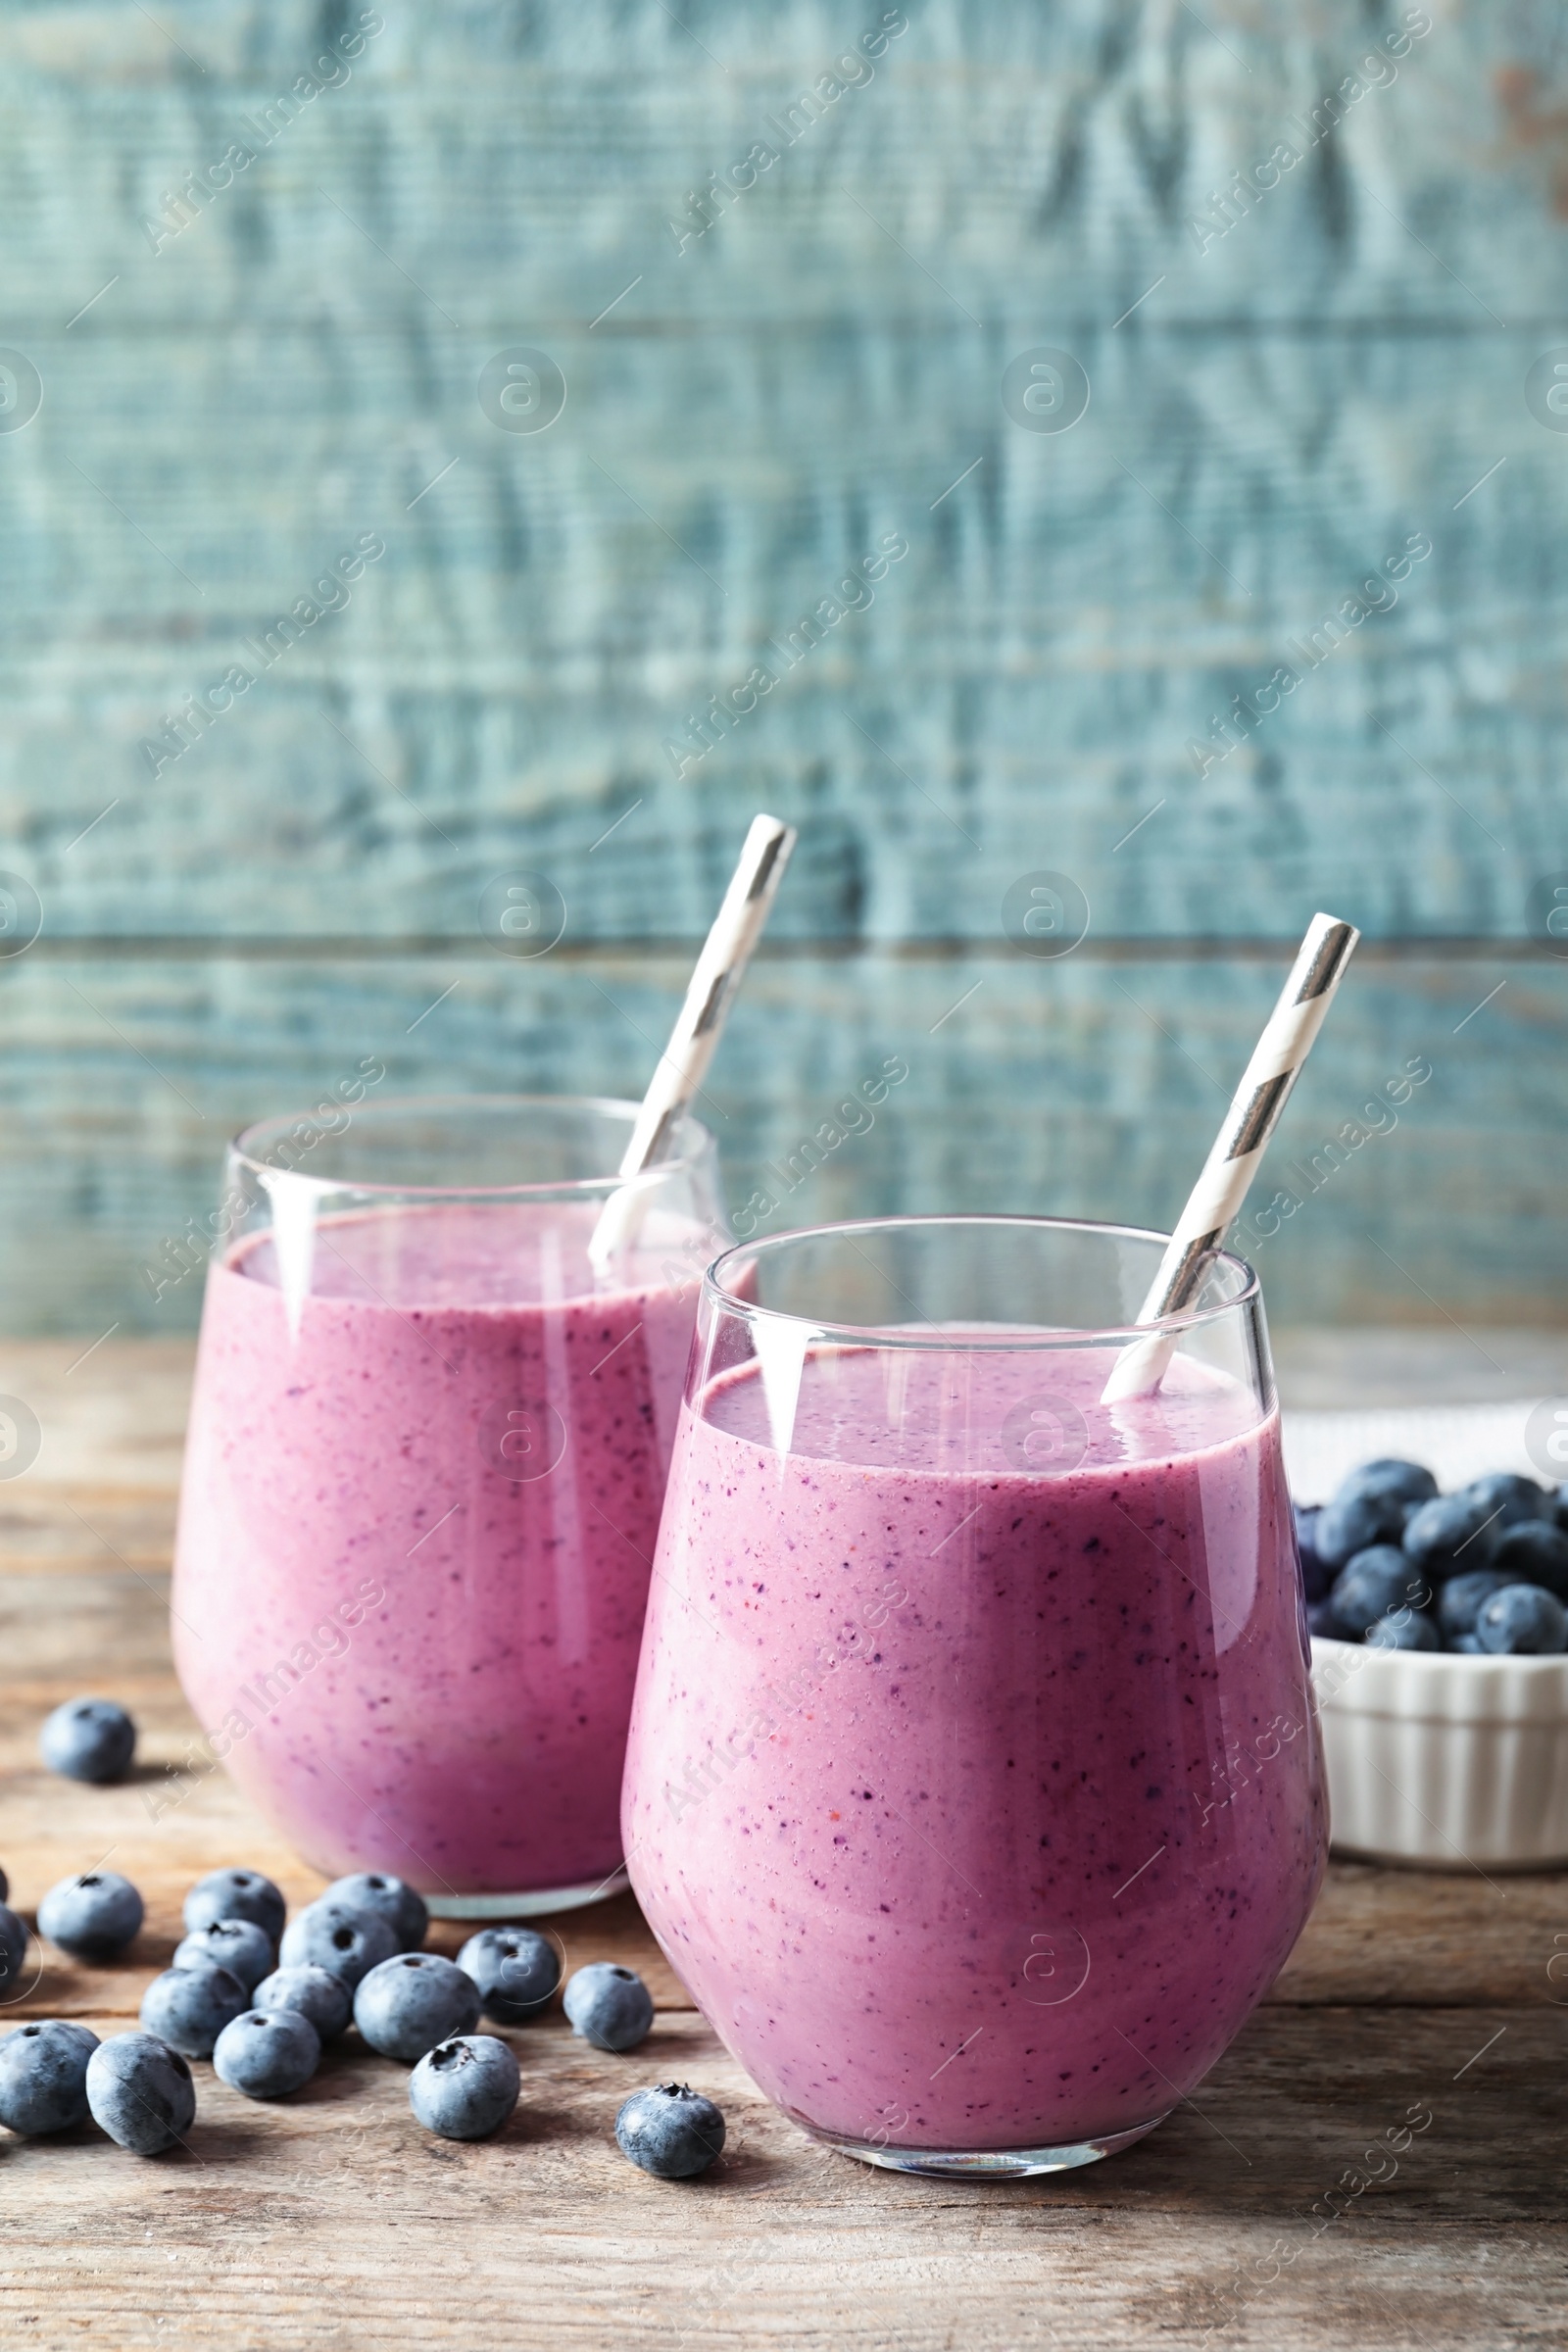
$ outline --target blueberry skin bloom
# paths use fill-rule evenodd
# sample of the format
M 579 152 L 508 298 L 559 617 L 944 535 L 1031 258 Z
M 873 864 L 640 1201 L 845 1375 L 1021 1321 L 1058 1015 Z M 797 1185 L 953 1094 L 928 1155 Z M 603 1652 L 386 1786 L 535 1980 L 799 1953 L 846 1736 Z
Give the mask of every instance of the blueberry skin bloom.
M 67 2130 L 87 2119 L 86 2067 L 93 2051 L 100 2046 L 96 2034 L 71 2021 L 46 2020 L 22 2025 L 0 2040 L 0 2123 L 19 2135 L 30 2136 Z
M 1527 1584 L 1507 1584 L 1483 1603 L 1476 1620 L 1475 1635 L 1483 1651 L 1493 1654 L 1560 1654 L 1568 1645 L 1568 1614 L 1552 1592 Z
M 1473 1635 L 1477 1616 L 1483 1603 L 1507 1583 L 1508 1579 L 1490 1569 L 1482 1568 L 1467 1572 L 1445 1583 L 1438 1595 L 1437 1613 L 1440 1630 L 1451 1646 L 1460 1635 Z
M 1568 1601 L 1568 1534 L 1548 1521 L 1537 1518 L 1507 1526 L 1492 1548 L 1490 1565 L 1508 1583 L 1524 1583 L 1544 1588 L 1561 1601 Z
M 261 1928 L 274 1947 L 282 1935 L 286 1919 L 286 1904 L 278 1887 L 263 1874 L 248 1869 L 228 1868 L 210 1873 L 194 1885 L 183 1899 L 183 1919 L 186 1931 L 195 1932 L 228 1919 L 247 1920 Z
M 1330 1608 L 1341 1639 L 1360 1640 L 1373 1623 L 1403 1607 L 1416 1607 L 1429 1595 L 1423 1575 L 1401 1549 L 1391 1545 L 1377 1545 L 1354 1555 L 1335 1580 L 1330 1598 Z
M 1492 1545 L 1504 1524 L 1501 1519 L 1488 1520 L 1502 1506 L 1465 1490 L 1420 1505 L 1404 1525 L 1402 1548 L 1433 1585 L 1489 1564 Z
M 654 2020 L 654 2003 L 642 1980 L 633 1972 L 617 1964 L 598 1963 L 577 1970 L 568 1982 L 564 1998 L 564 2011 L 576 2034 L 597 2047 L 615 2054 L 630 2050 L 645 2038 Z
M 226 2084 L 255 2099 L 283 2098 L 301 2087 L 314 2076 L 320 2058 L 320 2039 L 311 2022 L 297 2011 L 252 2009 L 227 2024 L 217 2039 L 213 2054 L 214 2070 Z
M 1339 1484 L 1334 1500 L 1363 1499 L 1390 1506 L 1418 1504 L 1437 1496 L 1438 1483 L 1431 1471 L 1424 1466 L 1396 1458 L 1381 1458 L 1358 1465 Z
M 384 1917 L 322 1896 L 296 1915 L 283 1932 L 278 1956 L 283 1966 L 312 1965 L 325 1968 L 354 1987 L 370 1969 L 397 1953 L 398 1945 L 394 1930 Z
M 4 1991 L 20 1975 L 24 1965 L 29 1933 L 24 1921 L 0 1900 L 0 1992 Z
M 1419 1611 L 1406 1608 L 1381 1618 L 1368 1628 L 1365 1638 L 1366 1647 L 1387 1650 L 1437 1652 L 1443 1647 L 1437 1626 L 1430 1617 Z
M 444 2039 L 420 2058 L 410 2076 L 410 2105 L 416 2119 L 427 2129 L 449 2139 L 474 2140 L 491 2134 L 510 2117 L 517 2101 L 520 2078 L 516 2059 L 507 2043 L 493 2035 L 473 2034 Z
M 339 1879 L 326 1888 L 319 1900 L 342 1903 L 353 1909 L 372 1912 L 388 1921 L 397 1939 L 395 1949 L 406 1951 L 421 1947 L 428 1926 L 428 1909 L 421 1895 L 403 1881 L 387 1873 L 362 1873 Z
M 188 2058 L 209 2058 L 222 2030 L 251 2006 L 249 1989 L 223 1967 L 204 1965 L 191 1968 L 171 1968 L 153 1979 L 143 1994 L 139 2015 L 142 2026 L 172 2049 Z
M 270 1940 L 257 1924 L 237 1918 L 214 1922 L 211 1926 L 190 1932 L 175 1948 L 172 1964 L 176 1970 L 209 1964 L 226 1968 L 250 1990 L 274 1969 L 274 1955 Z
M 251 1998 L 257 2011 L 291 2011 L 308 2018 L 323 2045 L 345 2032 L 353 2012 L 353 1991 L 341 1977 L 318 1966 L 306 1964 L 283 1967 L 264 1979 L 256 1987 Z
M 403 1953 L 381 1963 L 363 1979 L 355 1994 L 354 2021 L 364 2039 L 380 2054 L 412 2064 L 446 2039 L 471 2033 L 480 2016 L 480 1990 L 467 1974 L 453 1963 L 434 1954 Z
M 1549 1516 L 1551 1496 L 1537 1482 L 1520 1474 L 1498 1472 L 1485 1475 L 1469 1483 L 1461 1493 L 1483 1507 L 1484 1516 L 1502 1511 L 1494 1523 L 1494 1533 L 1499 1533 L 1509 1525 Z
M 485 1929 L 468 1938 L 458 1955 L 458 1964 L 478 1985 L 484 2014 L 502 2024 L 520 2024 L 539 2015 L 548 2005 L 561 1979 L 561 1964 L 555 1949 L 543 1936 L 522 1927 Z
M 43 1898 L 37 1909 L 38 1932 L 75 1959 L 96 1961 L 114 1958 L 133 1940 L 142 1924 L 145 1909 L 140 1894 L 127 1879 L 112 1872 L 95 1872 L 59 1882 Z
M 49 1770 L 93 1785 L 106 1785 L 122 1779 L 130 1766 L 136 1743 L 136 1726 L 123 1708 L 110 1700 L 79 1696 L 59 1706 L 49 1715 L 39 1733 L 39 1754 Z
M 722 2113 L 714 2103 L 686 2085 L 671 2082 L 640 2090 L 623 2103 L 616 2117 L 615 2135 L 622 2152 L 641 2169 L 660 2179 L 688 2179 L 704 2171 L 721 2153 L 727 2131 Z
M 191 2127 L 196 2111 L 195 2089 L 185 2058 L 149 2033 L 126 2032 L 101 2042 L 88 2059 L 85 2081 L 88 2105 L 93 2119 L 117 2144 L 141 2155 L 157 2155 L 173 2146 Z

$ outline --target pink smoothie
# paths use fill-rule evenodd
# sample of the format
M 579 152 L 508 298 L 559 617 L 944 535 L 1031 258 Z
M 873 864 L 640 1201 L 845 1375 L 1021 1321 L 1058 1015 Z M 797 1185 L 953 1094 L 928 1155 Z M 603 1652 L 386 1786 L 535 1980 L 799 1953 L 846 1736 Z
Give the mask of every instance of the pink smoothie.
M 618 1791 L 640 1634 L 694 1311 L 694 1289 L 671 1287 L 670 1250 L 696 1236 L 655 1226 L 614 1284 L 597 1290 L 585 1252 L 595 1208 L 476 1203 L 394 1208 L 320 1222 L 311 1286 L 292 1332 L 270 1239 L 243 1245 L 210 1274 L 184 1476 L 173 1598 L 175 1650 L 183 1689 L 230 1772 L 309 1860 L 329 1874 L 378 1866 L 429 1892 L 533 1891 L 595 1884 L 619 1865 Z
M 1203 2077 L 1270 1984 L 1303 1926 L 1322 1873 L 1327 1828 L 1297 1560 L 1274 1414 L 1264 1420 L 1240 1387 L 1177 1358 L 1158 1398 L 1101 1408 L 1108 1351 L 1042 1357 L 956 1348 L 952 1352 L 830 1350 L 807 1359 L 788 1453 L 776 1452 L 755 1365 L 720 1375 L 682 1419 L 634 1710 L 622 1826 L 634 1886 L 661 1942 L 713 2026 L 774 2102 L 816 2129 L 859 2141 L 955 2152 L 1065 2146 L 1148 2126 Z M 1043 1392 L 1083 1413 L 1089 1449 L 1070 1475 L 1032 1475 L 1028 1414 Z

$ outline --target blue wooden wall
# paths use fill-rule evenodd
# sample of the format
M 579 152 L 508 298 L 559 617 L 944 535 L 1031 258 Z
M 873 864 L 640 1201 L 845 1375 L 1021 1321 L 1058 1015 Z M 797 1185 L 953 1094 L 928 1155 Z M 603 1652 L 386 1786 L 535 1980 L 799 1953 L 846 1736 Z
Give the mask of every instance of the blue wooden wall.
M 1540 918 L 1568 852 L 1560 763 L 1568 692 L 1568 416 L 1552 407 L 1554 352 L 1568 362 L 1568 43 L 1558 12 L 1481 0 L 944 0 L 755 8 L 730 0 L 389 0 L 388 6 L 16 0 L 1 19 L 0 864 L 22 884 L 0 976 L 0 1325 L 18 1331 L 176 1330 L 197 1312 L 196 1279 L 154 1294 L 142 1271 L 213 1198 L 221 1140 L 241 1119 L 314 1099 L 370 1054 L 398 1087 L 640 1089 L 749 813 L 765 805 L 799 824 L 803 843 L 712 1085 L 734 1200 L 830 1114 L 835 1095 L 895 1054 L 910 1076 L 788 1203 L 790 1221 L 900 1206 L 1053 1207 L 1155 1222 L 1171 1217 L 1306 916 L 1319 905 L 1355 919 L 1368 939 L 1279 1141 L 1282 1168 L 1358 1122 L 1362 1135 L 1259 1253 L 1276 1319 L 1554 1320 L 1568 1310 L 1563 1043 L 1568 972 Z M 561 945 L 534 962 L 499 956 L 477 911 L 486 882 L 520 867 L 549 877 L 568 910 Z M 1003 924 L 1008 887 L 1040 869 L 1068 875 L 1090 906 L 1088 936 L 1060 959 L 1022 953 Z M 779 682 L 705 746 L 690 724 L 762 663 Z M 1071 367 L 1022 405 L 1008 367 L 1064 351 L 1090 391 L 1065 430 Z M 1363 1108 L 1413 1058 L 1432 1072 L 1375 1135 Z M 494 381 L 519 350 L 549 362 L 499 406 Z

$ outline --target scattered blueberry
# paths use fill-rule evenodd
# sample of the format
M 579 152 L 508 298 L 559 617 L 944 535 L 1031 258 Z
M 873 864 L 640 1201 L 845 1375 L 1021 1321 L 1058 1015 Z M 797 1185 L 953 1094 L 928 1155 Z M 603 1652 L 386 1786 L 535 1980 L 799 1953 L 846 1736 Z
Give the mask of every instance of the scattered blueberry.
M 1381 1618 L 1367 1629 L 1364 1642 L 1367 1647 L 1385 1650 L 1417 1651 L 1439 1651 L 1443 1646 L 1437 1626 L 1430 1617 L 1420 1611 L 1405 1607 Z
M 254 2099 L 282 2098 L 303 2086 L 316 2072 L 320 2056 L 320 2039 L 313 2024 L 302 2014 L 284 2009 L 251 2009 L 229 2022 L 219 2035 L 213 2053 L 214 2070 L 224 2082 Z
M 1483 1602 L 1509 1581 L 1490 1568 L 1480 1568 L 1454 1577 L 1442 1586 L 1438 1596 L 1437 1613 L 1440 1629 L 1451 1647 L 1459 1635 L 1474 1635 L 1476 1617 Z
M 60 1882 L 43 1897 L 36 1912 L 39 1933 L 74 1958 L 91 1961 L 113 1959 L 132 1941 L 142 1925 L 145 1907 L 138 1891 L 124 1877 L 111 1872 L 97 1871 Z
M 396 1953 L 398 1946 L 393 1927 L 380 1916 L 322 1897 L 300 1911 L 284 1930 L 278 1955 L 283 1966 L 314 1965 L 327 1969 L 353 1987 L 371 1969 Z
M 640 1977 L 619 1964 L 598 1963 L 579 1968 L 568 1981 L 564 1998 L 564 2011 L 576 2034 L 603 2050 L 619 2053 L 630 2050 L 646 2037 L 655 2016 L 653 2000 Z
M 458 1955 L 458 1964 L 479 1987 L 483 2013 L 502 2024 L 520 2024 L 540 2014 L 548 2005 L 561 1979 L 561 1965 L 555 1949 L 544 1936 L 524 1927 L 506 1927 L 481 1930 L 466 1941 Z
M 1327 1592 L 1330 1580 L 1329 1571 L 1315 1548 L 1314 1540 L 1318 1511 L 1292 1504 L 1302 1573 L 1304 1595 L 1309 1604 L 1322 1599 Z
M 85 2079 L 88 2060 L 99 2044 L 97 2035 L 74 2022 L 49 2020 L 25 2023 L 0 2039 L 0 2123 L 18 2134 L 29 2136 L 66 2130 L 84 2122 L 88 2112 Z
M 28 1934 L 25 1924 L 16 1913 L 0 1901 L 0 1991 L 5 1990 L 20 1975 L 24 1962 Z
M 275 1946 L 282 1934 L 286 1918 L 285 1900 L 276 1886 L 261 1873 L 246 1869 L 220 1869 L 208 1874 L 189 1890 L 183 1902 L 183 1919 L 186 1930 L 194 1932 L 214 1925 L 220 1920 L 236 1919 L 249 1921 L 260 1927 Z
M 136 1742 L 136 1727 L 127 1712 L 114 1701 L 80 1696 L 57 1707 L 46 1719 L 39 1736 L 39 1751 L 45 1766 L 61 1775 L 102 1786 L 122 1779 L 130 1766 Z
M 637 2091 L 623 2103 L 616 2117 L 615 2135 L 622 2152 L 639 2168 L 661 2179 L 689 2179 L 706 2170 L 723 2149 L 726 2132 L 723 2115 L 715 2104 L 687 2085 L 670 2082 Z
M 1333 1618 L 1341 1639 L 1360 1640 L 1372 1624 L 1402 1607 L 1419 1607 L 1429 1592 L 1419 1568 L 1397 1546 L 1378 1545 L 1355 1554 L 1337 1576 L 1329 1600 Z
M 1382 1458 L 1359 1465 L 1341 1482 L 1334 1499 L 1347 1500 L 1354 1497 L 1392 1506 L 1407 1506 L 1421 1503 L 1438 1495 L 1438 1483 L 1431 1471 L 1422 1465 L 1395 1458 Z M 1399 1524 L 1391 1518 L 1391 1530 Z
M 1556 1596 L 1540 1587 L 1520 1583 L 1505 1585 L 1481 1605 L 1474 1632 L 1483 1651 L 1493 1654 L 1559 1654 L 1568 1646 L 1568 1614 Z
M 443 2040 L 470 2034 L 480 2018 L 480 1991 L 471 1978 L 456 1964 L 436 1955 L 415 1952 L 388 1958 L 362 1979 L 355 1994 L 354 2019 L 362 2037 L 381 2054 L 412 2064 Z
M 139 2154 L 156 2155 L 174 2145 L 191 2127 L 196 2107 L 194 2084 L 185 2058 L 152 2034 L 127 2032 L 101 2042 L 89 2055 L 85 2076 L 86 2099 L 94 2120 L 120 2145 Z
M 250 1991 L 274 1969 L 273 1948 L 264 1930 L 252 1921 L 235 1918 L 220 1920 L 187 1935 L 174 1949 L 172 1965 L 178 1970 L 206 1964 L 227 1968 Z
M 416 2117 L 427 2129 L 449 2139 L 471 2140 L 487 2136 L 504 2123 L 516 2105 L 520 2081 L 517 2061 L 508 2044 L 496 2036 L 476 2034 L 444 2039 L 420 2057 L 410 2078 L 410 2104 Z
M 140 2007 L 140 2022 L 147 2032 L 186 2057 L 209 2058 L 222 2030 L 250 2007 L 251 1996 L 247 1987 L 224 1968 L 208 1964 L 189 1968 L 170 1968 L 154 1978 L 145 1990 Z
M 255 1988 L 251 1999 L 258 2010 L 293 2011 L 309 2019 L 323 2045 L 345 2032 L 353 2011 L 353 1991 L 341 1977 L 315 1964 L 298 1964 L 280 1968 L 264 1979 Z
M 1523 1583 L 1544 1588 L 1560 1600 L 1568 1601 L 1568 1534 L 1551 1522 L 1538 1518 L 1507 1525 L 1492 1548 L 1490 1564 L 1509 1583 Z
M 318 1899 L 341 1903 L 353 1909 L 371 1912 L 388 1921 L 397 1939 L 395 1948 L 406 1952 L 422 1946 L 428 1924 L 428 1909 L 422 1897 L 402 1880 L 385 1873 L 360 1873 L 335 1881 Z
M 1390 1540 L 1398 1541 L 1404 1522 L 1403 1505 L 1353 1495 L 1343 1499 L 1336 1497 L 1319 1511 L 1314 1530 L 1314 1548 L 1319 1558 L 1333 1571 L 1342 1567 L 1354 1555 Z
M 1402 1541 L 1404 1550 L 1434 1587 L 1458 1574 L 1489 1565 L 1491 1545 L 1502 1522 L 1487 1523 L 1503 1506 L 1465 1490 L 1420 1505 L 1405 1524 Z

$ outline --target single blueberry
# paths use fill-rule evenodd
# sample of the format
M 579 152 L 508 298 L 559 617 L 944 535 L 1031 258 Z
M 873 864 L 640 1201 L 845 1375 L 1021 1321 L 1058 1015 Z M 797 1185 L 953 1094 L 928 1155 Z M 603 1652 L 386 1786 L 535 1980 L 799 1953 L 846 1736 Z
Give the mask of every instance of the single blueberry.
M 494 2035 L 472 2034 L 445 2039 L 421 2056 L 410 2076 L 410 2104 L 416 2119 L 430 2131 L 450 2139 L 472 2140 L 489 2135 L 507 2120 L 517 2102 L 520 2079 L 517 2061 L 508 2044 Z
M 323 2045 L 345 2032 L 352 2015 L 353 1991 L 342 1978 L 317 1965 L 302 1964 L 280 1968 L 257 1984 L 251 1999 L 258 2010 L 293 2011 L 309 2019 Z
M 1325 1598 L 1307 1603 L 1306 1616 L 1308 1631 L 1312 1637 L 1345 1640 L 1349 1638 L 1339 1630 L 1334 1619 L 1332 1599 Z
M 1560 1654 L 1568 1645 L 1568 1614 L 1556 1596 L 1540 1587 L 1520 1583 L 1505 1585 L 1481 1605 L 1474 1632 L 1483 1651 L 1493 1654 Z
M 66 2130 L 84 2122 L 88 2112 L 85 2079 L 88 2060 L 99 2044 L 96 2034 L 71 2021 L 45 2020 L 20 2026 L 0 2040 L 0 2123 L 16 2133 L 29 2136 Z
M 1401 1547 L 1434 1587 L 1458 1574 L 1488 1565 L 1493 1541 L 1502 1522 L 1495 1517 L 1501 1506 L 1464 1491 L 1420 1505 L 1405 1524 Z
M 172 1964 L 176 1970 L 206 1964 L 227 1968 L 250 1990 L 274 1969 L 273 1946 L 263 1929 L 253 1922 L 232 1917 L 189 1933 L 175 1948 Z
M 1549 1494 L 1536 1481 L 1520 1474 L 1497 1472 L 1471 1481 L 1461 1492 L 1483 1507 L 1487 1514 L 1502 1513 L 1494 1519 L 1494 1539 L 1508 1525 L 1548 1516 Z
M 1453 1577 L 1442 1586 L 1438 1596 L 1437 1613 L 1440 1629 L 1450 1646 L 1458 1635 L 1474 1635 L 1477 1614 L 1483 1603 L 1509 1581 L 1491 1569 L 1481 1568 Z
M 1396 1458 L 1381 1458 L 1358 1465 L 1341 1483 L 1333 1498 L 1339 1501 L 1359 1498 L 1387 1504 L 1408 1506 L 1434 1498 L 1438 1494 L 1438 1483 L 1431 1471 L 1424 1466 Z M 1396 1532 L 1397 1521 L 1393 1521 L 1390 1532 Z
M 209 2058 L 223 2028 L 250 2007 L 250 1990 L 224 1968 L 209 1964 L 188 1968 L 170 1968 L 151 1980 L 143 1995 L 139 2015 L 144 2030 L 188 2058 Z
M 506 1927 L 481 1930 L 466 1941 L 458 1955 L 458 1964 L 479 1987 L 483 2013 L 502 2024 L 519 2024 L 539 2015 L 549 2004 L 561 1978 L 561 1965 L 555 1949 L 544 1936 L 524 1927 Z
M 1361 1640 L 1372 1624 L 1401 1607 L 1419 1607 L 1431 1595 L 1420 1569 L 1398 1547 L 1381 1544 L 1353 1555 L 1336 1578 L 1329 1601 L 1336 1628 L 1344 1639 Z
M 1568 1601 L 1568 1534 L 1545 1519 L 1532 1519 L 1505 1526 L 1493 1546 L 1490 1565 L 1508 1583 L 1523 1583 L 1544 1588 L 1560 1600 Z
M 260 1927 L 275 1946 L 283 1931 L 287 1911 L 282 1893 L 269 1878 L 254 1870 L 230 1868 L 213 1871 L 194 1885 L 184 1898 L 183 1918 L 186 1929 L 193 1932 L 215 1925 L 219 1920 L 245 1919 Z
M 1330 1580 L 1328 1569 L 1316 1550 L 1314 1541 L 1318 1510 L 1293 1503 L 1293 1514 L 1302 1572 L 1304 1597 L 1309 1604 L 1321 1599 L 1327 1592 Z
M 21 1974 L 25 1959 L 28 1932 L 24 1922 L 0 1900 L 0 1992 L 9 1987 Z
M 152 2034 L 127 2032 L 103 2040 L 88 2058 L 85 2077 L 87 2102 L 93 2118 L 115 2142 L 138 2154 L 158 2155 L 178 2142 L 193 2124 L 196 2107 L 195 2088 L 184 2057 Z
M 284 2009 L 251 2009 L 227 2024 L 218 2037 L 213 2053 L 214 2070 L 224 2082 L 254 2099 L 284 2097 L 303 2086 L 315 2074 L 320 2058 L 320 2038 L 305 2015 Z
M 412 2064 L 444 2039 L 470 2034 L 480 2018 L 480 1992 L 472 1979 L 454 1963 L 431 1953 L 404 1953 L 383 1961 L 362 1980 L 355 1993 L 354 2022 L 364 2039 L 381 2054 Z
M 1400 1535 L 1403 1524 L 1403 1505 L 1353 1495 L 1344 1500 L 1336 1498 L 1319 1510 L 1314 1530 L 1314 1550 L 1331 1571 L 1341 1568 L 1355 1554 Z
M 564 2012 L 575 2033 L 601 2049 L 618 2053 L 628 2051 L 646 2037 L 654 2019 L 654 2003 L 641 1978 L 619 1964 L 598 1963 L 578 1969 L 567 1983 L 564 1999 Z
M 90 1784 L 105 1785 L 122 1779 L 130 1766 L 136 1742 L 136 1727 L 127 1712 L 115 1701 L 80 1696 L 57 1707 L 47 1718 L 39 1734 L 39 1752 L 46 1766 L 57 1773 Z
M 1485 1654 L 1482 1643 L 1474 1633 L 1465 1633 L 1452 1637 L 1446 1645 L 1450 1652 L 1461 1654 Z
M 299 1912 L 284 1930 L 278 1955 L 283 1966 L 312 1965 L 322 1967 L 341 1977 L 352 1988 L 373 1967 L 396 1953 L 398 1946 L 394 1930 L 384 1917 L 322 1897 Z
M 141 1895 L 128 1880 L 113 1872 L 97 1871 L 60 1882 L 41 1899 L 36 1914 L 39 1933 L 76 1959 L 96 1961 L 114 1958 L 131 1942 L 141 1927 L 145 1911 Z
M 389 1922 L 397 1939 L 395 1949 L 406 1951 L 421 1947 L 428 1926 L 428 1908 L 418 1892 L 400 1879 L 385 1873 L 360 1873 L 334 1881 L 318 1900 L 338 1902 L 356 1910 L 371 1912 Z
M 1418 1610 L 1402 1608 L 1378 1620 L 1366 1631 L 1365 1643 L 1368 1648 L 1407 1651 L 1439 1651 L 1442 1645 L 1439 1630 L 1431 1617 Z
M 707 2169 L 722 2150 L 727 2132 L 723 2116 L 715 2104 L 687 2085 L 670 2082 L 637 2091 L 623 2103 L 616 2117 L 615 2135 L 622 2152 L 640 2169 L 664 2180 L 692 2178 Z

